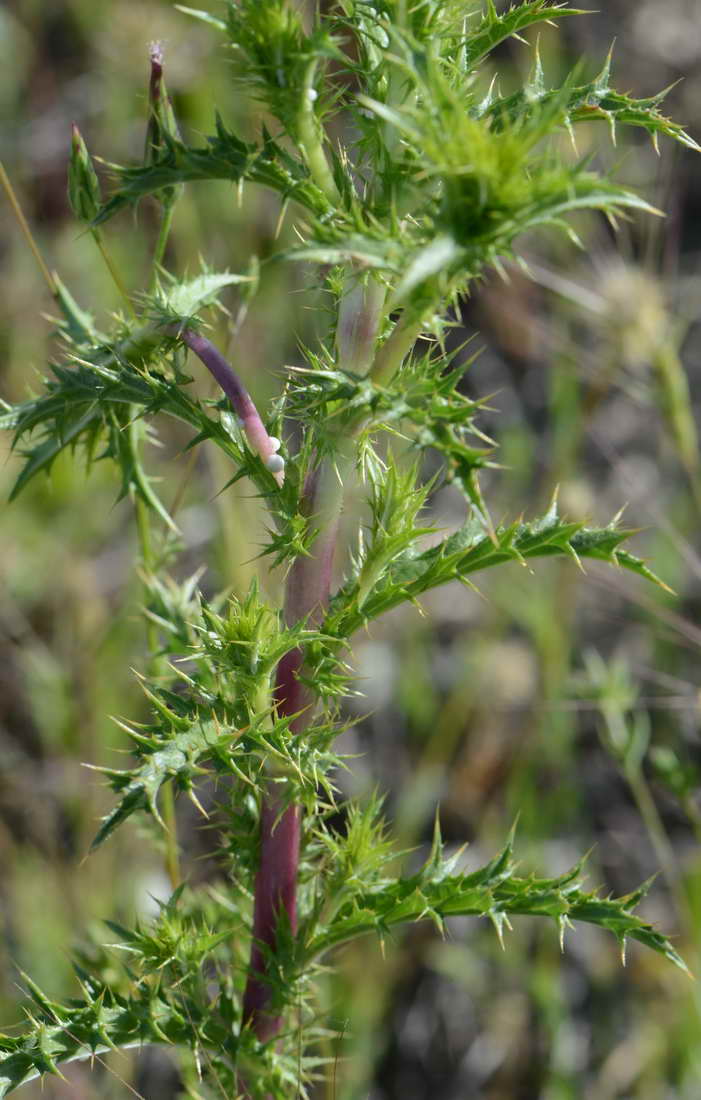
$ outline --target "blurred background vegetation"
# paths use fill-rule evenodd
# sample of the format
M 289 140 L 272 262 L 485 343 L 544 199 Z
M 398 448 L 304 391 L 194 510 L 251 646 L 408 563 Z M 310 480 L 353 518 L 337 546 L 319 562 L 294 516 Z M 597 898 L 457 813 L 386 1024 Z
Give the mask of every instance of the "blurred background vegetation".
M 557 485 L 563 513 L 603 525 L 625 504 L 627 525 L 642 529 L 633 546 L 676 592 L 672 596 L 607 568 L 546 562 L 530 572 L 510 565 L 486 577 L 480 596 L 451 588 L 430 594 L 420 612 L 404 608 L 357 641 L 356 658 L 364 697 L 351 706 L 343 748 L 357 757 L 339 782 L 355 798 L 387 790 L 386 808 L 403 848 L 421 850 L 429 838 L 437 802 L 446 840 L 471 843 L 467 862 L 491 857 L 519 817 L 517 850 L 525 867 L 558 874 L 589 850 L 589 881 L 621 894 L 660 871 L 642 908 L 699 972 L 701 905 L 699 708 L 701 467 L 692 407 L 700 373 L 701 158 L 668 143 L 659 159 L 645 138 L 620 134 L 617 148 L 600 129 L 579 131 L 579 150 L 601 145 L 600 158 L 669 215 L 611 226 L 593 215 L 578 223 L 583 250 L 553 236 L 527 248 L 533 276 L 489 277 L 462 306 L 455 341 L 484 349 L 465 377 L 470 394 L 494 394 L 481 426 L 499 442 L 501 468 L 489 472 L 483 488 L 495 519 L 543 510 Z M 160 836 L 146 825 L 123 829 L 95 857 L 83 858 L 111 796 L 82 763 L 117 766 L 127 739 L 108 715 L 141 717 L 145 706 L 134 675 L 145 653 L 131 505 L 99 462 L 87 480 L 80 465 L 62 460 L 0 514 L 0 1030 L 22 1020 L 22 968 L 58 999 L 77 990 L 70 957 L 97 953 L 109 938 L 102 919 L 147 914 L 168 892 Z M 453 922 L 445 941 L 422 924 L 380 947 L 369 941 L 346 949 L 322 993 L 321 1012 L 340 1033 L 328 1050 L 338 1060 L 324 1100 L 508 1100 L 697 1100 L 701 1092 L 701 1004 L 697 986 L 652 953 L 631 945 L 624 969 L 614 939 L 586 926 L 567 933 L 563 956 L 552 927 L 526 918 L 516 924 L 502 951 L 490 926 L 468 919 Z M 211 131 L 214 104 L 245 133 L 254 123 L 232 87 L 229 58 L 215 32 L 177 11 L 170 0 L 6 0 L 0 11 L 0 151 L 47 261 L 102 322 L 120 302 L 93 242 L 69 214 L 65 185 L 71 121 L 78 123 L 93 154 L 121 163 L 143 155 L 149 41 L 164 42 L 167 80 L 182 129 L 189 138 Z M 668 97 L 669 114 L 693 129 L 701 94 L 701 31 L 693 0 L 609 0 L 603 13 L 571 20 L 539 37 L 544 68 L 555 79 L 584 55 L 587 74 L 598 71 L 615 36 L 614 84 L 641 97 L 685 77 Z M 203 566 L 206 590 L 244 589 L 253 571 L 260 515 L 242 485 L 220 492 L 230 475 L 213 449 L 192 460 L 180 452 L 188 438 L 170 427 L 149 455 L 167 501 L 179 500 L 183 572 Z M 200 254 L 215 268 L 243 271 L 252 252 L 264 259 L 277 248 L 277 203 L 264 192 L 212 183 L 191 187 L 178 209 L 167 265 L 196 271 Z M 257 396 L 271 397 L 318 328 L 318 271 L 270 264 L 232 351 Z M 8 401 L 26 397 L 56 353 L 46 288 L 2 198 L 0 348 L 0 392 Z M 118 1054 L 43 1085 L 43 1098 L 176 1097 L 178 1072 L 163 1053 L 149 1049 L 136 1058 Z M 144 286 L 156 228 L 156 208 L 146 203 L 107 226 L 108 247 L 131 287 Z M 179 833 L 189 880 L 222 888 L 226 871 L 209 857 L 214 838 L 179 804 Z M 533 50 L 515 43 L 498 57 L 506 84 L 531 66 Z M 445 489 L 433 500 L 434 521 L 444 528 L 460 522 L 459 500 Z M 20 465 L 3 439 L 0 490 L 5 502 Z M 232 338 L 224 317 L 216 335 L 222 347 Z

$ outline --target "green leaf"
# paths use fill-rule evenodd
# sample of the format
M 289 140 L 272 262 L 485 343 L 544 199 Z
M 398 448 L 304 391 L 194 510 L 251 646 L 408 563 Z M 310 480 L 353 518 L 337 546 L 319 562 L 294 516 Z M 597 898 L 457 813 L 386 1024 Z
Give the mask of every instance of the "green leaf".
M 268 136 L 258 145 L 246 143 L 227 130 L 221 120 L 217 118 L 217 131 L 205 147 L 191 147 L 171 137 L 167 137 L 167 151 L 161 159 L 150 165 L 117 169 L 121 185 L 99 212 L 93 224 L 98 227 L 126 207 L 137 203 L 140 198 L 181 183 L 218 179 L 229 180 L 236 183 L 247 180 L 265 185 L 276 191 L 285 199 L 293 199 L 311 212 L 322 213 L 328 210 L 328 199 L 312 180 L 304 163 L 286 152 Z
M 356 263 L 361 266 L 383 270 L 398 271 L 403 257 L 402 247 L 391 240 L 375 240 L 357 235 L 350 235 L 334 244 L 311 243 L 290 249 L 280 254 L 281 259 L 312 262 L 323 264 L 337 264 Z
M 56 456 L 66 448 L 83 447 L 90 463 L 94 459 L 98 443 L 105 441 L 108 447 L 99 457 L 116 459 L 122 470 L 123 491 L 135 479 L 134 488 L 152 505 L 146 477 L 123 436 L 125 418 L 152 416 L 161 412 L 193 426 L 201 439 L 211 439 L 233 460 L 241 471 L 251 473 L 265 492 L 267 486 L 266 471 L 237 440 L 221 419 L 214 419 L 200 402 L 190 397 L 176 380 L 165 377 L 166 358 L 173 343 L 155 326 L 144 326 L 133 330 L 126 338 L 102 346 L 81 349 L 74 367 L 53 365 L 53 380 L 47 381 L 44 394 L 0 412 L 0 428 L 15 430 L 14 448 L 20 450 L 26 460 L 11 493 L 13 499 L 38 472 L 49 470 Z
M 426 280 L 443 271 L 451 268 L 459 261 L 463 254 L 463 250 L 449 235 L 441 235 L 431 241 L 421 249 L 415 253 L 408 267 L 394 291 L 393 302 L 398 305 L 418 286 Z
M 499 44 L 510 37 L 518 37 L 519 32 L 535 24 L 574 15 L 586 14 L 583 9 L 568 8 L 563 3 L 554 3 L 550 0 L 529 0 L 525 2 L 512 4 L 503 15 L 498 15 L 494 6 L 493 0 L 489 0 L 487 10 L 478 26 L 467 34 L 465 44 L 465 63 L 468 68 L 473 68 Z
M 160 287 L 155 299 L 158 307 L 180 318 L 188 319 L 196 315 L 204 308 L 217 303 L 221 291 L 229 286 L 255 282 L 255 276 L 235 274 L 228 272 L 216 272 L 205 270 L 192 280 L 181 282 L 172 278 Z
M 184 731 L 175 732 L 169 740 L 152 739 L 150 745 L 132 730 L 132 736 L 139 736 L 139 749 L 143 763 L 135 769 L 122 771 L 102 768 L 95 768 L 108 776 L 111 786 L 121 794 L 119 803 L 104 819 L 91 845 L 91 851 L 100 846 L 118 826 L 139 810 L 147 809 L 163 825 L 157 805 L 157 797 L 161 787 L 171 780 L 187 788 L 198 771 L 201 762 L 212 755 L 220 735 L 215 723 L 200 720 Z
M 0 1036 L 0 1097 L 5 1097 L 21 1085 L 48 1072 L 56 1073 L 59 1064 L 76 1060 L 85 1061 L 114 1049 L 132 1049 L 151 1042 L 188 1045 L 192 1038 L 192 1024 L 160 994 L 146 987 L 135 986 L 132 997 L 126 998 L 93 981 L 90 998 L 64 1005 L 48 1000 L 33 983 L 28 983 L 34 1000 L 39 1007 L 39 1018 L 33 1021 L 33 1027 L 20 1037 Z
M 176 3 L 175 8 L 180 11 L 196 19 L 213 26 L 217 29 L 222 31 L 226 31 L 226 22 L 220 19 L 208 12 L 197 9 L 193 9 Z
M 357 580 L 345 583 L 331 602 L 329 613 L 322 629 L 331 636 L 346 637 L 384 612 L 402 603 L 415 600 L 425 591 L 454 579 L 468 581 L 476 573 L 510 561 L 522 564 L 535 557 L 566 556 L 579 563 L 581 558 L 594 558 L 625 568 L 661 586 L 666 587 L 641 560 L 619 547 L 633 532 L 620 529 L 614 524 L 604 529 L 590 529 L 581 524 L 560 520 L 555 504 L 541 519 L 528 524 L 520 522 L 498 528 L 491 534 L 485 533 L 483 518 L 470 519 L 460 530 L 437 546 L 420 553 L 413 548 L 392 562 L 371 591 L 361 593 Z
M 99 409 L 92 407 L 71 418 L 64 417 L 61 434 L 48 438 L 25 453 L 26 461 L 11 491 L 9 500 L 13 500 L 36 474 L 42 471 L 48 472 L 57 456 L 67 447 L 73 446 L 80 437 L 87 438 L 91 444 L 102 427 L 102 419 Z M 22 430 L 21 413 L 14 409 L 0 419 L 0 427 L 16 427 L 19 434 Z
M 491 121 L 496 130 L 501 130 L 506 125 L 525 124 L 547 105 L 557 103 L 562 113 L 562 124 L 569 128 L 579 122 L 605 121 L 615 142 L 617 124 L 643 128 L 650 134 L 656 147 L 658 135 L 666 136 L 695 151 L 699 151 L 701 147 L 682 127 L 662 114 L 660 106 L 670 89 L 666 89 L 652 97 L 636 99 L 626 93 L 620 93 L 610 86 L 611 52 L 601 71 L 592 81 L 576 85 L 578 69 L 571 73 L 563 88 L 547 90 L 544 85 L 542 70 L 536 66 L 536 77 L 525 87 L 507 97 L 497 97 L 484 104 L 484 113 Z
M 335 946 L 371 932 L 382 935 L 396 925 L 428 918 L 440 923 L 450 916 L 483 916 L 492 920 L 500 934 L 507 917 L 515 915 L 545 916 L 554 919 L 560 932 L 574 920 L 597 925 L 614 934 L 624 949 L 627 939 L 634 939 L 662 955 L 688 974 L 687 966 L 667 938 L 633 912 L 647 888 L 619 898 L 604 897 L 597 891 L 585 892 L 580 884 L 581 863 L 558 878 L 516 877 L 511 841 L 497 857 L 476 872 L 460 874 L 444 873 L 440 837 L 423 869 L 415 875 L 397 880 L 379 880 L 368 890 L 361 884 L 352 891 L 326 926 L 308 929 L 304 947 L 305 957 L 309 959 L 322 955 Z
M 107 338 L 96 329 L 93 317 L 79 306 L 56 272 L 52 273 L 57 303 L 58 303 L 64 316 L 58 321 L 59 327 L 69 343 L 78 347 L 82 345 L 92 345 L 104 343 Z

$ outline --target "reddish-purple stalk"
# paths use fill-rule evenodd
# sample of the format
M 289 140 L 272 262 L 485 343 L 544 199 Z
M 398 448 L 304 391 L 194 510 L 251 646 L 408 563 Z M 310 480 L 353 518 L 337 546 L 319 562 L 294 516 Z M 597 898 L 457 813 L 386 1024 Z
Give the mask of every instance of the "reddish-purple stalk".
M 268 957 L 275 954 L 280 921 L 284 919 L 292 936 L 297 932 L 297 882 L 300 850 L 301 808 L 293 804 L 284 808 L 277 784 L 269 784 L 263 798 L 260 827 L 260 858 L 255 887 L 253 934 L 250 963 L 243 1004 L 243 1022 L 250 1025 L 261 1042 L 273 1038 L 282 1026 L 282 1016 L 268 1010 L 272 993 L 267 974 Z M 324 525 L 314 544 L 310 555 L 297 557 L 287 578 L 285 609 L 286 622 L 291 625 L 305 618 L 311 626 L 322 616 L 329 597 L 342 494 L 339 484 L 333 516 L 324 515 Z M 290 728 L 294 734 L 301 734 L 311 721 L 313 701 L 299 678 L 303 660 L 301 650 L 293 650 L 279 662 L 276 675 L 275 700 L 279 717 L 293 716 Z M 317 515 L 324 490 L 324 474 L 336 477 L 333 471 L 317 468 L 306 482 L 303 503 L 309 516 Z
M 268 973 L 268 960 L 275 956 L 281 919 L 294 937 L 297 930 L 297 883 L 300 851 L 301 809 L 298 805 L 283 805 L 277 784 L 270 784 L 262 800 L 260 832 L 260 861 L 256 879 L 252 947 L 243 1005 L 243 1020 L 263 1042 L 274 1038 L 281 1029 L 283 1017 L 271 1007 L 272 991 Z M 302 507 L 310 522 L 320 529 L 309 555 L 300 555 L 292 565 L 286 584 L 285 615 L 288 626 L 305 619 L 312 627 L 321 620 L 330 595 L 333 563 L 343 498 L 342 474 L 326 459 L 311 473 L 304 487 Z M 374 281 L 359 285 L 351 275 L 348 289 L 340 304 L 336 339 L 339 364 L 350 370 L 366 373 L 371 363 L 385 295 L 384 287 Z M 278 715 L 292 717 L 291 730 L 300 735 L 313 719 L 313 699 L 299 679 L 304 657 L 300 651 L 292 651 L 279 664 L 276 676 L 275 698 Z M 350 461 L 340 440 L 337 460 L 342 471 Z
M 250 395 L 228 362 L 211 342 L 200 333 L 192 329 L 171 326 L 172 334 L 182 340 L 198 357 L 208 369 L 231 402 L 233 408 L 241 423 L 241 427 L 251 447 L 261 458 L 271 471 L 277 483 L 281 486 L 284 480 L 284 464 L 277 454 L 279 442 L 268 434 Z M 273 468 L 272 463 L 280 463 L 280 468 Z
M 263 1043 L 274 1038 L 281 1029 L 283 1018 L 271 1005 L 272 993 L 268 961 L 275 957 L 281 921 L 293 937 L 297 931 L 297 882 L 300 856 L 301 806 L 286 803 L 279 783 L 269 782 L 264 792 L 261 806 L 259 867 L 256 875 L 251 953 L 243 1004 L 243 1021 Z M 306 479 L 301 502 L 302 511 L 319 531 L 309 553 L 296 558 L 286 579 L 285 620 L 290 626 L 305 620 L 312 627 L 321 621 L 330 596 L 333 562 L 343 498 L 342 476 L 329 460 L 322 460 Z M 350 288 L 340 303 L 337 342 L 338 361 L 347 369 L 365 374 L 371 367 L 386 290 L 377 282 L 356 283 L 351 277 Z M 268 435 L 250 395 L 224 357 L 206 338 L 192 329 L 171 330 L 202 360 L 231 402 L 252 449 L 259 454 L 281 486 L 285 468 L 274 468 L 278 443 Z M 294 649 L 281 660 L 276 671 L 274 699 L 278 716 L 291 718 L 290 728 L 294 734 L 302 734 L 313 718 L 314 699 L 299 677 L 303 663 L 303 651 Z M 342 471 L 350 463 L 340 440 L 337 460 Z
M 297 805 L 284 806 L 278 784 L 270 783 L 265 791 L 261 808 L 259 869 L 256 877 L 251 958 L 243 1005 L 243 1018 L 262 1042 L 274 1037 L 281 1028 L 282 1017 L 268 1011 L 271 993 L 267 972 L 267 957 L 275 952 L 280 920 L 283 916 L 292 935 L 297 931 L 297 882 L 300 847 L 301 808 Z M 298 557 L 290 569 L 286 585 L 285 618 L 290 626 L 304 619 L 311 625 L 320 620 L 328 600 L 343 489 L 334 469 L 319 465 L 308 477 L 303 492 L 302 508 L 310 519 L 323 512 L 321 528 L 310 554 Z M 209 340 L 193 329 L 173 327 L 169 330 L 191 349 L 205 365 L 229 399 L 250 445 L 266 463 L 276 456 L 278 441 L 269 436 L 250 395 L 228 362 Z M 297 735 L 310 723 L 312 700 L 299 678 L 303 657 L 301 650 L 293 650 L 280 661 L 277 669 L 274 696 L 277 712 L 282 717 L 293 716 L 290 728 Z M 281 486 L 284 476 L 284 470 L 272 473 Z
M 256 877 L 252 950 L 243 1004 L 243 1020 L 262 1042 L 270 1040 L 281 1030 L 283 1016 L 270 1009 L 272 991 L 267 972 L 268 959 L 275 956 L 281 918 L 294 936 L 297 929 L 297 882 L 300 850 L 301 810 L 298 805 L 283 806 L 278 784 L 270 784 L 264 795 L 261 811 L 259 869 Z M 333 561 L 343 497 L 342 474 L 326 459 L 311 473 L 304 487 L 302 507 L 309 520 L 317 523 L 319 531 L 309 555 L 300 555 L 294 562 L 286 581 L 285 617 L 289 626 L 305 619 L 312 627 L 321 620 L 330 595 Z M 384 286 L 374 281 L 358 282 L 351 273 L 349 286 L 340 303 L 336 340 L 338 362 L 346 369 L 364 373 L 370 368 L 385 296 Z M 301 734 L 313 718 L 313 700 L 299 679 L 304 657 L 299 650 L 287 654 L 277 668 L 275 698 L 278 715 L 292 717 L 291 731 Z M 342 471 L 348 462 L 343 443 L 339 440 L 338 461 Z

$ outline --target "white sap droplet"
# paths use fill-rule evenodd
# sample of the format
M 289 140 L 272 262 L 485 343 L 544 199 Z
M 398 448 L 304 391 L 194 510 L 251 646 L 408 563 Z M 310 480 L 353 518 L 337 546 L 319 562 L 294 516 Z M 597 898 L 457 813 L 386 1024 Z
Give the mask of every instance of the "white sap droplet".
M 318 93 L 315 89 L 310 87 L 307 91 L 307 95 L 310 102 L 316 101 L 318 97 Z
M 269 444 L 272 451 L 276 452 L 281 448 L 281 441 L 277 437 L 269 436 Z
M 265 462 L 266 468 L 273 474 L 278 473 L 283 471 L 285 467 L 285 461 L 279 454 L 271 454 Z

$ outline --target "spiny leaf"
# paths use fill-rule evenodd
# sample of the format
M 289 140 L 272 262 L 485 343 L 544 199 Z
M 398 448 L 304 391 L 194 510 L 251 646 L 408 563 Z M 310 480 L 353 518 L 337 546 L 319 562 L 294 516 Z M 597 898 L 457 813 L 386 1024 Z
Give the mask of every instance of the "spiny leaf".
M 160 742 L 154 738 L 149 748 L 140 745 L 140 753 L 143 763 L 134 769 L 122 772 L 109 769 L 96 769 L 106 772 L 112 787 L 121 794 L 119 803 L 104 819 L 91 845 L 91 851 L 99 847 L 116 828 L 138 810 L 147 809 L 162 824 L 157 804 L 157 798 L 161 787 L 167 782 L 174 781 L 185 787 L 197 773 L 200 763 L 211 755 L 220 736 L 220 731 L 213 722 L 198 721 L 184 732 L 175 733 L 170 740 Z
M 56 272 L 53 272 L 56 300 L 61 309 L 63 316 L 58 322 L 59 327 L 69 343 L 78 347 L 82 345 L 90 346 L 104 343 L 107 338 L 96 329 L 93 317 L 79 306 Z
M 248 469 L 266 486 L 265 471 L 257 468 L 246 451 L 236 442 L 222 421 L 210 416 L 202 403 L 190 397 L 176 381 L 168 379 L 163 372 L 164 356 L 160 349 L 170 343 L 152 327 L 146 326 L 130 338 L 90 349 L 82 349 L 74 367 L 52 366 L 54 378 L 47 381 L 42 394 L 0 413 L 0 428 L 14 429 L 16 449 L 27 440 L 29 445 L 21 451 L 27 459 L 11 493 L 13 499 L 38 472 L 48 470 L 57 455 L 67 447 L 84 446 L 89 461 L 93 460 L 98 442 L 107 441 L 108 447 L 101 457 L 130 458 L 125 449 L 126 443 L 117 437 L 126 424 L 125 417 L 146 416 L 164 413 L 190 425 L 204 438 L 213 440 L 228 456 Z M 126 483 L 132 476 L 125 470 Z
M 541 519 L 530 523 L 517 522 L 486 535 L 483 520 L 479 518 L 469 519 L 460 530 L 437 546 L 421 553 L 412 548 L 393 561 L 384 575 L 370 592 L 364 593 L 361 602 L 358 581 L 346 583 L 332 600 L 329 614 L 323 629 L 330 634 L 345 637 L 392 607 L 420 596 L 425 591 L 454 579 L 466 580 L 474 574 L 508 561 L 523 563 L 529 559 L 557 555 L 567 556 L 577 562 L 582 558 L 595 558 L 620 566 L 666 588 L 643 562 L 619 547 L 632 533 L 613 526 L 592 530 L 581 524 L 561 520 L 554 504 Z
M 667 938 L 632 912 L 641 899 L 641 891 L 619 898 L 603 897 L 598 891 L 585 892 L 578 881 L 581 865 L 554 879 L 540 879 L 532 875 L 526 878 L 516 877 L 510 843 L 496 858 L 476 872 L 454 875 L 437 873 L 435 850 L 424 868 L 415 875 L 397 880 L 384 880 L 365 892 L 360 885 L 343 904 L 327 926 L 314 931 L 305 944 L 305 956 L 311 958 L 323 954 L 333 947 L 362 935 L 431 916 L 442 921 L 451 916 L 486 916 L 503 927 L 505 918 L 511 915 L 547 916 L 553 918 L 559 926 L 563 921 L 582 921 L 597 925 L 613 933 L 622 945 L 628 939 L 637 940 L 665 957 L 688 974 L 687 966 Z
M 73 1001 L 65 1005 L 52 1002 L 32 983 L 31 990 L 34 1001 L 39 1007 L 39 1017 L 33 1021 L 33 1027 L 20 1037 L 0 1036 L 0 1097 L 5 1097 L 21 1085 L 48 1072 L 56 1072 L 59 1064 L 71 1061 L 91 1059 L 95 1054 L 106 1053 L 114 1049 L 130 1049 L 151 1042 L 187 1045 L 192 1039 L 192 1023 L 167 998 L 145 986 L 135 986 L 131 996 L 126 998 L 91 979 L 90 988 L 93 996 L 83 1001 Z M 225 1039 L 223 1027 L 219 1038 L 231 1046 L 232 1038 Z
M 390 240 L 375 240 L 355 234 L 350 234 L 337 243 L 312 242 L 288 250 L 280 255 L 282 259 L 312 262 L 322 264 L 337 264 L 356 263 L 363 267 L 397 272 L 401 266 L 405 250 L 397 242 Z
M 617 123 L 646 129 L 656 143 L 659 134 L 677 141 L 695 151 L 699 151 L 699 145 L 682 127 L 662 114 L 660 107 L 669 89 L 650 97 L 637 99 L 625 93 L 620 93 L 610 86 L 611 53 L 603 68 L 593 80 L 580 84 L 576 83 L 577 70 L 570 74 L 563 88 L 545 89 L 542 69 L 537 70 L 537 76 L 524 88 L 507 97 L 497 97 L 484 104 L 483 113 L 498 131 L 506 124 L 524 124 L 550 103 L 558 102 L 562 125 L 570 127 L 579 122 L 606 121 L 615 142 Z
M 472 69 L 500 43 L 510 37 L 518 36 L 519 32 L 535 24 L 574 15 L 585 14 L 582 9 L 567 8 L 563 3 L 554 3 L 550 0 L 527 0 L 527 2 L 512 4 L 504 14 L 498 16 L 493 1 L 489 0 L 487 10 L 478 26 L 467 34 L 465 46 L 466 65 Z
M 394 291 L 393 302 L 399 305 L 417 286 L 446 268 L 452 268 L 462 256 L 462 250 L 454 240 L 448 235 L 441 235 L 430 241 L 414 255 L 408 267 Z
M 198 314 L 203 308 L 217 303 L 222 290 L 233 285 L 255 282 L 254 274 L 243 275 L 226 272 L 216 272 L 204 268 L 201 274 L 190 280 L 181 281 L 169 276 L 162 283 L 154 299 L 154 306 L 181 320 L 188 320 Z
M 283 150 L 268 136 L 260 145 L 247 144 L 229 132 L 218 118 L 216 135 L 209 138 L 207 147 L 190 147 L 172 138 L 167 139 L 168 151 L 162 158 L 151 165 L 118 169 L 120 185 L 115 193 L 102 208 L 94 222 L 97 227 L 125 207 L 134 204 L 142 197 L 180 183 L 218 179 L 236 182 L 247 180 L 269 186 L 287 199 L 293 199 L 312 212 L 322 213 L 328 209 L 328 201 L 310 177 L 307 169 L 302 162 Z

